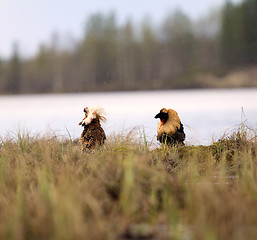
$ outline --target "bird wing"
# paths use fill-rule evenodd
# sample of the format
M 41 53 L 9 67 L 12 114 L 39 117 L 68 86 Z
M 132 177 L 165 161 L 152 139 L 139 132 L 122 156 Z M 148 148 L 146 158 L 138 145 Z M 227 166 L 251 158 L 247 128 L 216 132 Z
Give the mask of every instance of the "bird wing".
M 85 125 L 84 129 L 81 135 L 81 137 L 79 141 L 82 145 L 82 149 L 87 149 L 92 150 L 96 148 L 94 147 L 98 147 L 103 144 L 106 138 L 105 132 L 104 131 L 101 126 L 98 119 L 98 121 L 94 120 L 91 124 L 87 125 Z

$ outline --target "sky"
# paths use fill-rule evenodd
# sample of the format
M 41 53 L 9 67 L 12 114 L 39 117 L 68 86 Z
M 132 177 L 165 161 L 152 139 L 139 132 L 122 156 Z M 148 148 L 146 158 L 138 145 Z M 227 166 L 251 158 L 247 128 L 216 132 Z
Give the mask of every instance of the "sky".
M 181 10 L 194 20 L 208 14 L 211 10 L 219 7 L 223 5 L 225 0 L 133 0 L 55 0 L 0 0 L 0 58 L 7 58 L 11 55 L 14 44 L 18 42 L 19 50 L 23 56 L 30 56 L 36 54 L 40 44 L 49 42 L 54 33 L 58 33 L 60 36 L 64 36 L 72 41 L 80 39 L 83 33 L 87 19 L 94 13 L 106 13 L 115 12 L 118 23 L 122 23 L 129 19 L 135 22 L 139 22 L 147 16 L 151 18 L 154 23 L 160 22 L 171 12 L 177 9 Z M 240 0 L 233 0 L 233 2 L 240 2 Z

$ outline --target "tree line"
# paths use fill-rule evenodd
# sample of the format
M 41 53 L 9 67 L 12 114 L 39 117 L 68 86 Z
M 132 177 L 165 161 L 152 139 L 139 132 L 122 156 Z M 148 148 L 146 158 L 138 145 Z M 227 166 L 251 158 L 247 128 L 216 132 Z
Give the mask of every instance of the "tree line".
M 29 58 L 23 58 L 20 53 L 18 44 L 14 44 L 12 56 L 7 60 L 0 59 L 0 93 L 31 93 L 54 92 L 73 92 L 119 90 L 137 90 L 183 88 L 201 87 L 194 77 L 200 72 L 206 72 L 214 74 L 222 74 L 234 68 L 251 64 L 256 64 L 257 58 L 257 29 L 255 25 L 257 21 L 257 0 L 246 0 L 239 4 L 226 3 L 222 11 L 214 11 L 204 18 L 198 21 L 193 21 L 185 14 L 178 10 L 167 16 L 161 24 L 153 24 L 149 18 L 144 19 L 141 24 L 135 24 L 128 20 L 125 24 L 118 24 L 114 13 L 106 14 L 94 14 L 87 20 L 83 38 L 77 41 L 69 48 L 60 48 L 60 40 L 57 33 L 52 38 L 51 44 L 41 45 L 36 55 Z
M 241 66 L 255 65 L 257 62 L 257 26 L 256 28 L 257 20 L 257 0 L 245 0 L 239 4 L 232 4 L 231 2 L 227 1 L 224 8 L 222 18 L 221 41 L 221 47 L 222 59 L 227 68 L 233 68 Z

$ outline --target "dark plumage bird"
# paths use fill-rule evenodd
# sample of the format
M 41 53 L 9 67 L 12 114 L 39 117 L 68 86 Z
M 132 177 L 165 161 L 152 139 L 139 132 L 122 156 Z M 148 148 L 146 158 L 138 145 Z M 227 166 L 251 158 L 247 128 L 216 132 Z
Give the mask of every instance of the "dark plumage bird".
M 183 124 L 181 122 L 176 111 L 171 109 L 162 108 L 159 113 L 154 117 L 156 118 L 160 118 L 160 121 L 158 125 L 157 132 L 157 140 L 161 142 L 161 143 L 165 143 L 169 145 L 179 144 L 184 145 L 185 136 Z
M 85 116 L 81 122 L 78 124 L 81 125 L 85 128 L 84 129 L 79 140 L 80 143 L 83 151 L 87 151 L 87 150 L 91 151 L 98 148 L 102 145 L 103 145 L 106 138 L 105 132 L 101 126 L 100 120 L 101 121 L 105 121 L 106 119 L 104 115 L 104 110 L 100 107 L 86 107 L 85 109 L 84 107 Z

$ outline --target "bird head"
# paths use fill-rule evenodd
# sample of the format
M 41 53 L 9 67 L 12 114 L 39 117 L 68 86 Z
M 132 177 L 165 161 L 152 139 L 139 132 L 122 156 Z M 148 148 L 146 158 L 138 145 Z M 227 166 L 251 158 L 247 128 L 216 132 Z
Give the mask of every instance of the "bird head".
M 89 108 L 87 107 L 86 106 L 83 110 L 85 114 L 85 118 L 88 116 L 89 112 Z
M 94 119 L 96 119 L 100 121 L 105 121 L 106 119 L 104 109 L 98 106 L 94 106 L 92 107 L 85 107 L 83 111 L 84 111 L 85 115 L 85 116 L 81 122 L 78 124 L 83 126 L 85 125 L 89 125 Z
M 165 124 L 168 119 L 169 115 L 168 109 L 164 108 L 162 108 L 159 113 L 154 117 L 156 118 L 160 118 L 161 124 L 161 125 Z

